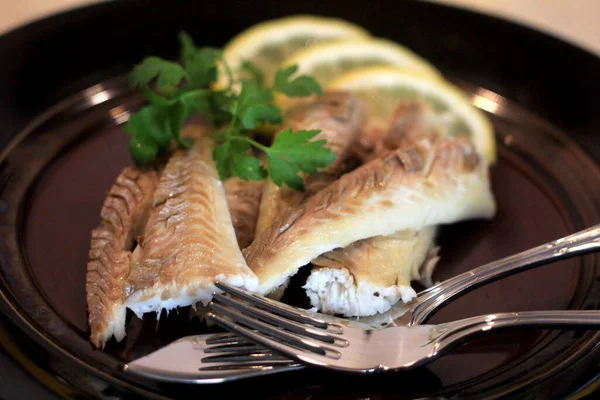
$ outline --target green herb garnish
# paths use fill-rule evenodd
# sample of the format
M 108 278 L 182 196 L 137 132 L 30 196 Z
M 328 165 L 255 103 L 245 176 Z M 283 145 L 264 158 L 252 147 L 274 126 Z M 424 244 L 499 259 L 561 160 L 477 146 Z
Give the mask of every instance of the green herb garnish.
M 224 59 L 221 50 L 208 47 L 197 48 L 188 34 L 180 33 L 179 38 L 181 47 L 180 62 L 173 62 L 157 57 L 147 57 L 131 71 L 130 80 L 133 86 L 139 89 L 149 104 L 131 116 L 124 130 L 130 135 L 129 149 L 134 163 L 141 168 L 147 166 L 169 152 L 173 142 L 183 148 L 189 148 L 192 144 L 191 140 L 181 138 L 181 130 L 184 122 L 195 114 L 207 119 L 217 134 L 217 145 L 213 154 L 221 180 L 234 176 L 247 180 L 259 180 L 269 176 L 278 187 L 284 184 L 297 190 L 303 190 L 304 186 L 299 173 L 315 174 L 318 169 L 330 165 L 335 159 L 335 154 L 326 146 L 324 140 L 311 141 L 320 131 L 294 131 L 287 129 L 277 135 L 270 146 L 262 145 L 250 136 L 260 124 L 278 124 L 282 122 L 282 111 L 274 103 L 274 93 L 278 92 L 289 97 L 306 97 L 314 94 L 322 95 L 322 88 L 312 77 L 303 75 L 292 78 L 297 71 L 297 65 L 279 69 L 274 76 L 273 87 L 264 86 L 264 73 L 249 61 L 242 64 L 242 69 L 249 78 L 241 81 L 234 81 L 232 71 Z M 229 81 L 228 87 L 222 90 L 210 89 L 211 84 L 217 81 L 220 61 Z M 266 168 L 258 159 L 252 149 L 265 153 L 268 164 Z M 239 92 L 233 90 L 234 85 L 239 88 Z

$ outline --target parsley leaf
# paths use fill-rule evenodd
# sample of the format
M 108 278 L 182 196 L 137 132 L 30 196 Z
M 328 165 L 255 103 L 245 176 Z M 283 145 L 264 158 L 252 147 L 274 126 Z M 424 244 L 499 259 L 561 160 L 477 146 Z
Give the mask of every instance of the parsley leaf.
M 279 186 L 283 183 L 297 190 L 304 190 L 303 180 L 297 173 L 298 170 L 307 173 L 312 174 L 316 173 L 318 169 L 331 164 L 335 159 L 335 153 L 330 149 L 324 146 L 327 142 L 323 140 L 309 141 L 313 138 L 321 131 L 317 130 L 302 130 L 294 132 L 292 129 L 286 129 L 277 136 L 271 146 L 265 150 L 269 161 L 269 173 L 274 182 Z
M 170 114 L 169 123 L 170 121 L 170 134 L 182 147 L 187 148 L 191 147 L 193 142 L 190 138 L 184 139 L 181 136 L 181 132 L 183 125 L 184 121 L 188 118 L 191 113 L 191 106 L 181 101 L 178 101 L 169 108 L 168 111 Z
M 264 74 L 258 67 L 248 60 L 244 60 L 241 65 L 241 71 L 246 73 L 249 77 L 249 79 L 254 81 L 258 86 L 264 86 L 265 79 Z
M 290 97 L 304 97 L 313 94 L 322 95 L 323 93 L 321 87 L 315 79 L 306 75 L 302 75 L 290 80 L 291 76 L 295 74 L 298 69 L 298 65 L 293 65 L 286 68 L 281 68 L 276 71 L 274 81 L 274 90 L 284 94 Z
M 221 50 L 209 47 L 200 48 L 196 47 L 190 36 L 184 32 L 179 33 L 179 39 L 181 47 L 181 59 L 189 77 L 191 86 L 195 88 L 201 88 L 208 84 L 216 81 L 218 73 L 217 62 L 222 56 Z
M 274 183 L 278 186 L 282 186 L 284 183 L 291 188 L 300 191 L 304 191 L 304 182 L 297 172 L 297 168 L 292 164 L 281 158 L 268 155 L 269 167 L 269 174 Z
M 264 179 L 267 175 L 266 169 L 262 166 L 257 158 L 249 155 L 251 148 L 250 143 L 239 138 L 235 137 L 226 141 L 215 148 L 213 154 L 221 179 L 225 179 L 232 176 L 236 176 L 244 180 L 252 179 L 253 180 L 259 180 Z
M 243 63 L 240 71 L 243 79 L 235 80 L 221 50 L 209 47 L 197 47 L 188 33 L 182 32 L 179 36 L 180 47 L 180 64 L 157 57 L 147 57 L 131 71 L 130 80 L 133 86 L 138 88 L 149 104 L 131 116 L 124 129 L 130 135 L 129 150 L 135 164 L 142 167 L 152 163 L 159 157 L 167 155 L 173 142 L 184 149 L 192 145 L 191 139 L 181 137 L 181 132 L 186 120 L 197 114 L 208 121 L 218 136 L 218 144 L 212 153 L 221 179 L 235 176 L 245 180 L 259 180 L 270 176 L 277 185 L 285 184 L 297 190 L 303 190 L 303 178 L 300 173 L 312 174 L 334 161 L 336 155 L 325 146 L 325 140 L 312 140 L 320 131 L 293 131 L 288 129 L 280 133 L 269 147 L 252 139 L 253 132 L 263 124 L 280 124 L 283 119 L 282 110 L 274 104 L 274 93 L 278 92 L 291 97 L 302 97 L 322 93 L 321 87 L 313 78 L 303 75 L 292 78 L 298 69 L 297 65 L 281 69 L 275 73 L 273 87 L 266 87 L 264 73 L 249 61 Z M 229 84 L 223 89 L 212 89 L 211 84 L 217 81 L 220 70 L 226 72 Z M 268 169 L 264 167 L 255 154 L 256 149 L 266 154 Z
M 227 91 L 213 91 L 209 99 L 211 113 L 206 116 L 209 121 L 215 126 L 220 126 L 231 120 L 231 111 L 234 107 L 237 98 Z
M 210 48 L 204 48 L 195 53 L 191 60 L 190 64 L 187 68 L 193 87 L 199 88 L 216 81 L 218 69 L 217 66 L 217 60 L 221 58 L 221 53 L 219 50 Z
M 130 138 L 128 145 L 130 153 L 134 162 L 138 165 L 146 165 L 150 163 L 159 155 L 160 149 L 158 143 L 154 141 L 150 138 L 142 135 L 135 135 Z
M 169 144 L 171 140 L 171 127 L 169 115 L 170 109 L 151 105 L 145 107 L 130 117 L 124 129 L 131 137 L 129 143 L 129 148 L 133 159 L 136 164 L 141 165 L 147 164 L 160 154 L 162 148 L 166 148 Z
M 270 104 L 273 100 L 273 95 L 272 91 L 267 88 L 259 86 L 256 82 L 252 81 L 244 81 L 237 102 L 239 111 L 243 111 L 245 108 L 254 104 Z
M 282 120 L 281 110 L 276 106 L 269 104 L 256 104 L 248 107 L 244 110 L 241 119 L 243 127 L 247 129 L 255 129 L 259 123 L 280 123 Z
M 178 37 L 181 48 L 180 53 L 180 57 L 186 70 L 192 62 L 197 49 L 190 35 L 185 32 L 180 32 Z
M 176 87 L 184 79 L 190 78 L 186 70 L 180 65 L 176 63 L 164 60 L 158 57 L 147 57 L 137 66 L 133 70 L 130 75 L 130 81 L 133 85 L 142 87 L 147 86 L 155 79 L 157 88 L 159 92 L 168 94 L 173 92 Z
M 186 119 L 190 118 L 195 111 L 200 115 L 204 115 L 210 112 L 210 95 L 209 91 L 198 89 L 200 90 L 195 90 L 183 92 L 177 99 L 177 101 L 183 103 L 186 107 Z
M 268 88 L 260 87 L 255 81 L 245 81 L 242 85 L 239 97 L 235 109 L 232 109 L 232 113 L 239 116 L 242 124 L 245 129 L 253 129 L 257 127 L 257 124 L 269 122 L 272 123 L 280 123 L 282 120 L 282 114 L 279 108 L 272 104 L 273 100 L 273 94 Z

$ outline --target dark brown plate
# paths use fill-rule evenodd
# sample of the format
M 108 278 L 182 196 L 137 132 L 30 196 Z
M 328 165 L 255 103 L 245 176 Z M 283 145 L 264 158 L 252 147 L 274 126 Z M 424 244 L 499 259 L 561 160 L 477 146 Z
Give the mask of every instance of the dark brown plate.
M 121 74 L 145 54 L 174 55 L 176 31 L 187 28 L 200 44 L 220 45 L 232 34 L 261 19 L 289 13 L 308 12 L 335 15 L 361 23 L 375 34 L 398 40 L 430 59 L 490 113 L 498 138 L 499 162 L 492 172 L 493 187 L 500 209 L 492 222 L 472 221 L 445 227 L 440 238 L 442 260 L 434 278 L 443 279 L 479 265 L 565 235 L 600 221 L 600 169 L 592 157 L 600 155 L 595 138 L 587 133 L 598 127 L 593 90 L 598 89 L 597 72 L 600 61 L 584 52 L 538 33 L 479 15 L 418 2 L 383 5 L 369 17 L 362 15 L 361 6 L 344 3 L 344 7 L 299 5 L 276 13 L 268 4 L 223 4 L 200 7 L 190 0 L 161 10 L 152 9 L 153 2 L 133 2 L 89 7 L 30 26 L 0 39 L 0 55 L 18 47 L 13 38 L 39 38 L 40 44 L 28 47 L 32 54 L 13 53 L 16 59 L 12 81 L 3 81 L 5 107 L 0 112 L 15 133 L 27 121 L 28 125 L 6 145 L 0 170 L 0 304 L 10 323 L 5 322 L 0 341 L 13 352 L 31 357 L 42 369 L 29 370 L 54 390 L 87 396 L 133 395 L 175 397 L 221 396 L 239 389 L 268 398 L 359 398 L 472 397 L 528 396 L 562 397 L 597 373 L 599 334 L 533 330 L 506 332 L 472 342 L 427 367 L 404 373 L 359 378 L 310 370 L 230 384 L 197 387 L 138 380 L 119 370 L 122 364 L 182 336 L 208 331 L 197 319 L 190 320 L 187 308 L 161 317 L 127 318 L 127 338 L 121 343 L 110 342 L 104 352 L 93 349 L 88 340 L 84 282 L 90 231 L 97 223 L 103 198 L 121 168 L 129 163 L 122 126 L 125 114 L 142 104 L 130 91 Z M 490 312 L 575 308 L 596 309 L 599 301 L 598 256 L 591 255 L 532 270 L 476 290 L 456 300 L 431 319 L 434 323 Z M 560 49 L 578 68 L 555 58 L 556 66 L 530 59 L 530 52 L 545 56 Z M 34 64 L 45 59 L 51 73 L 43 79 L 35 74 Z M 386 9 L 403 16 L 403 25 L 385 13 Z M 52 39 L 37 35 L 60 26 Z M 111 27 L 104 34 L 93 33 L 92 26 Z M 298 302 L 302 293 L 290 293 L 285 298 Z M 569 75 L 569 86 L 558 79 Z M 5 130 L 6 141 L 14 133 Z M 36 98 L 24 97 L 27 90 Z

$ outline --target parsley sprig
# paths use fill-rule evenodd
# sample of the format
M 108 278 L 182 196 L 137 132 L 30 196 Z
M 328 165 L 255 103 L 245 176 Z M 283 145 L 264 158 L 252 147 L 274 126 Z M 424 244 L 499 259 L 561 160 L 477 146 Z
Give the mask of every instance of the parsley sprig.
M 320 85 L 310 76 L 302 75 L 295 77 L 298 67 L 294 65 L 277 70 L 270 88 L 264 84 L 265 78 L 261 70 L 249 62 L 244 62 L 241 68 L 249 78 L 239 81 L 234 80 L 234 75 L 219 49 L 208 47 L 196 47 L 190 36 L 182 32 L 179 36 L 181 48 L 179 63 L 156 57 L 147 57 L 131 71 L 130 78 L 132 85 L 140 90 L 148 104 L 129 117 L 125 130 L 130 136 L 129 149 L 134 163 L 140 167 L 148 166 L 168 154 L 173 143 L 180 147 L 189 148 L 192 144 L 192 140 L 180 137 L 183 124 L 195 114 L 205 118 L 217 134 L 217 142 L 213 155 L 221 179 L 235 176 L 245 180 L 261 180 L 268 176 L 279 186 L 284 184 L 297 190 L 304 190 L 304 185 L 300 173 L 313 174 L 335 161 L 335 154 L 325 146 L 326 140 L 311 140 L 321 131 L 287 129 L 277 134 L 270 146 L 254 141 L 252 133 L 262 124 L 279 124 L 283 121 L 282 111 L 274 103 L 275 92 L 290 97 L 303 97 L 323 94 Z M 223 66 L 223 73 L 227 74 L 228 86 L 224 89 L 211 89 L 211 84 L 217 81 L 220 62 Z M 263 165 L 255 150 L 266 155 L 267 166 Z

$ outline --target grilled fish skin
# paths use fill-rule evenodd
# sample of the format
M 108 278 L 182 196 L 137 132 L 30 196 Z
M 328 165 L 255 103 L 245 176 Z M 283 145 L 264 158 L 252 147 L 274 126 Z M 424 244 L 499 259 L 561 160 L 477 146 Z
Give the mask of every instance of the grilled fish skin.
M 224 187 L 227 201 L 239 247 L 243 249 L 250 245 L 254 238 L 264 183 L 264 180 L 258 181 L 245 181 L 235 177 L 227 179 L 224 183 Z
M 295 130 L 310 130 L 317 129 L 322 131 L 312 140 L 327 140 L 327 145 L 336 155 L 336 159 L 332 164 L 317 173 L 304 178 L 305 191 L 301 192 L 285 187 L 280 187 L 276 185 L 269 179 L 265 182 L 260 208 L 256 231 L 257 235 L 266 229 L 278 218 L 289 210 L 296 207 L 305 199 L 313 195 L 338 178 L 342 174 L 348 171 L 351 165 L 352 145 L 366 118 L 366 107 L 363 102 L 348 93 L 342 92 L 330 92 L 308 104 L 303 104 L 289 114 L 286 120 L 285 128 L 291 128 Z
M 142 171 L 128 166 L 123 170 L 110 190 L 101 210 L 101 221 L 98 227 L 93 230 L 91 236 L 91 245 L 87 267 L 86 286 L 88 309 L 88 320 L 91 331 L 91 341 L 95 346 L 103 348 L 108 339 L 113 336 L 119 341 L 125 336 L 125 328 L 126 308 L 124 304 L 125 298 L 125 283 L 122 278 L 129 274 L 131 253 L 135 241 L 143 232 L 152 202 L 152 196 L 158 182 L 158 174 L 154 171 Z
M 344 248 L 339 248 L 320 256 L 311 262 L 313 266 L 311 273 L 304 287 L 313 307 L 324 313 L 339 314 L 346 316 L 369 316 L 387 311 L 398 301 L 408 302 L 417 295 L 411 285 L 411 280 L 420 280 L 424 283 L 430 285 L 432 272 L 438 259 L 434 245 L 436 227 L 430 226 L 419 231 L 411 230 L 397 232 L 391 235 L 374 237 L 358 241 Z M 359 157 L 363 160 L 372 160 L 391 150 L 409 148 L 417 142 L 425 138 L 434 141 L 439 137 L 434 128 L 427 125 L 427 115 L 433 111 L 427 104 L 421 101 L 409 101 L 400 104 L 394 112 L 388 124 L 388 128 L 384 130 L 376 124 L 371 124 L 368 131 L 363 131 L 356 147 Z
M 490 186 L 487 166 L 478 157 L 472 145 L 468 140 L 443 138 L 433 142 L 425 139 L 409 149 L 392 151 L 387 157 L 374 160 L 345 175 L 307 200 L 299 207 L 291 211 L 255 238 L 253 244 L 244 252 L 249 266 L 259 278 L 258 293 L 267 294 L 284 282 L 286 278 L 296 273 L 301 266 L 306 265 L 321 254 L 373 236 L 388 235 L 401 230 L 409 229 L 418 230 L 430 225 L 445 224 L 471 218 L 490 218 L 494 215 L 496 207 Z
M 433 141 L 441 137 L 434 126 L 427 122 L 435 117 L 431 106 L 421 100 L 411 100 L 398 105 L 388 122 L 379 119 L 369 120 L 355 142 L 352 149 L 357 159 L 364 163 L 380 157 L 392 150 L 410 147 L 419 140 L 427 138 Z
M 127 278 L 126 297 L 125 305 L 140 317 L 147 312 L 158 312 L 201 302 L 205 305 L 210 301 L 214 292 L 218 291 L 214 285 L 217 280 L 253 291 L 257 284 L 257 278 L 247 266 L 237 243 L 222 183 L 219 178 L 212 155 L 215 144 L 211 133 L 198 126 L 189 126 L 183 134 L 195 139 L 194 145 L 189 150 L 178 150 L 170 158 L 163 172 L 155 194 L 144 238 L 140 242 L 139 252 Z
M 434 114 L 431 106 L 422 101 L 409 101 L 399 105 L 394 112 L 391 118 L 386 136 L 384 140 L 384 147 L 389 149 L 406 148 L 412 146 L 416 141 L 426 138 L 433 142 L 441 137 L 433 125 L 427 122 Z

